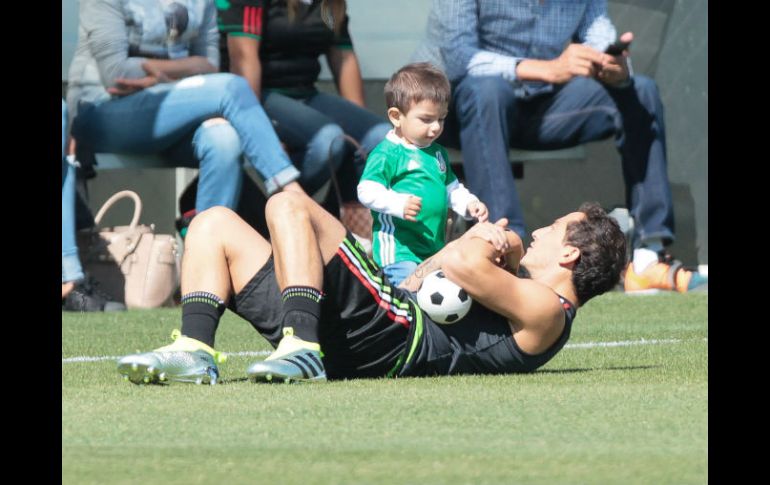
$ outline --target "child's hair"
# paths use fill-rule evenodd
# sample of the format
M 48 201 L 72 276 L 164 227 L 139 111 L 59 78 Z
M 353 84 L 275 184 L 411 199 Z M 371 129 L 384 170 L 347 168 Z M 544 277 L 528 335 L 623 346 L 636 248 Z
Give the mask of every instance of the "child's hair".
M 448 105 L 451 94 L 451 89 L 448 79 L 442 71 L 431 64 L 423 62 L 408 64 L 397 71 L 386 84 L 384 90 L 387 108 L 395 107 L 403 113 L 407 113 L 412 104 L 427 100 L 443 105 Z

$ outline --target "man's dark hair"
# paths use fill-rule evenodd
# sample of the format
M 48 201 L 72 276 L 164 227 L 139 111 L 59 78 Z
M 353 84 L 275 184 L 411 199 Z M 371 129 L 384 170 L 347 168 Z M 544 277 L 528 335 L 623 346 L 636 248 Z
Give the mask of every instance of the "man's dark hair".
M 442 71 L 431 64 L 423 62 L 408 64 L 397 71 L 386 84 L 384 90 L 387 108 L 397 107 L 405 115 L 413 104 L 424 100 L 428 100 L 438 104 L 448 106 L 451 94 L 451 89 L 448 79 Z
M 587 216 L 582 220 L 569 223 L 566 230 L 565 242 L 579 249 L 580 255 L 573 269 L 572 281 L 581 306 L 585 304 L 589 299 L 612 289 L 618 282 L 626 261 L 626 239 L 616 220 L 610 217 L 598 203 L 591 202 L 582 204 L 578 210 Z

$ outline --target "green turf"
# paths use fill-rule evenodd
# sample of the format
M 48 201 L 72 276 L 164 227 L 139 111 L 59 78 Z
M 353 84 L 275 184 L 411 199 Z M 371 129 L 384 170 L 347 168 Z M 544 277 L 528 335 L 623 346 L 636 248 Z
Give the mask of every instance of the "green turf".
M 185 385 L 139 387 L 121 380 L 112 361 L 62 363 L 62 482 L 72 484 L 193 484 L 197 483 L 334 484 L 451 484 L 560 484 L 683 484 L 708 482 L 707 295 L 664 295 L 633 297 L 614 292 L 593 300 L 579 312 L 570 343 L 665 340 L 656 344 L 601 348 L 566 348 L 539 372 L 529 375 L 364 380 L 302 385 L 255 385 L 244 380 L 247 365 L 260 357 L 233 356 L 219 368 L 226 382 L 214 387 Z M 114 315 L 62 314 L 62 357 L 115 356 L 168 344 L 170 332 L 179 325 L 179 309 L 135 311 Z M 221 324 L 216 347 L 225 352 L 267 350 L 270 346 L 244 321 L 228 313 Z

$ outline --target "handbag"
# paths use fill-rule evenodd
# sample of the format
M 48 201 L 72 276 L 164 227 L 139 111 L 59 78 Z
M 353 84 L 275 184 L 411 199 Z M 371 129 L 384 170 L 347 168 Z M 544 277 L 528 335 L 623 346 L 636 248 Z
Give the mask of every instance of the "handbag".
M 78 236 L 79 255 L 84 270 L 96 279 L 103 290 L 118 301 L 123 301 L 128 308 L 154 308 L 173 305 L 173 297 L 179 284 L 180 260 L 176 239 L 174 235 L 156 234 L 154 225 L 138 224 L 142 208 L 141 198 L 134 191 L 125 190 L 112 195 L 101 207 L 95 217 L 95 224 L 93 228 L 79 231 Z M 124 198 L 131 198 L 134 203 L 134 212 L 129 226 L 99 227 L 102 218 L 115 202 Z

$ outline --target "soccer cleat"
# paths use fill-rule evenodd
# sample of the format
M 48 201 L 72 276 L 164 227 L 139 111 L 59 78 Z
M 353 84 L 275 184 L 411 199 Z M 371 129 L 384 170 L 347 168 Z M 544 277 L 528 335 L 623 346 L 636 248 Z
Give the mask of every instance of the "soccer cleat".
M 326 381 L 326 371 L 321 359 L 320 345 L 302 340 L 293 335 L 289 327 L 284 332 L 284 336 L 275 351 L 263 361 L 256 362 L 247 369 L 247 375 L 252 382 L 283 382 L 288 383 L 294 381 Z
M 215 385 L 220 377 L 217 364 L 225 362 L 226 356 L 207 345 L 197 340 L 183 336 L 179 330 L 174 330 L 171 335 L 173 343 L 149 352 L 127 355 L 118 360 L 117 369 L 124 379 L 136 384 L 157 384 L 171 381 Z
M 632 262 L 627 267 L 624 279 L 624 289 L 627 294 L 647 294 L 656 293 L 662 290 L 676 291 L 682 293 L 707 289 L 708 278 L 696 272 L 685 270 L 682 266 L 682 262 L 675 261 L 663 261 L 651 264 L 643 272 L 637 273 Z

